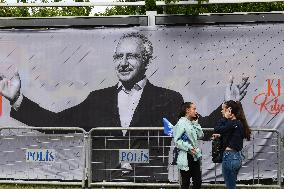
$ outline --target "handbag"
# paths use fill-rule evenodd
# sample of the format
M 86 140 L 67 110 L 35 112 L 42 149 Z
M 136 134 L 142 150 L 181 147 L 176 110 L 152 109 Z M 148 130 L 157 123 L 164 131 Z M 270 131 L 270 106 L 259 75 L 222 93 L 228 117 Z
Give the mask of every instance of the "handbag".
M 177 165 L 177 161 L 179 150 L 177 147 L 174 147 L 173 152 L 173 160 L 171 164 L 173 165 Z
M 220 137 L 213 139 L 212 142 L 212 161 L 215 163 L 221 163 L 222 161 L 223 154 L 224 150 L 222 143 L 222 141 Z

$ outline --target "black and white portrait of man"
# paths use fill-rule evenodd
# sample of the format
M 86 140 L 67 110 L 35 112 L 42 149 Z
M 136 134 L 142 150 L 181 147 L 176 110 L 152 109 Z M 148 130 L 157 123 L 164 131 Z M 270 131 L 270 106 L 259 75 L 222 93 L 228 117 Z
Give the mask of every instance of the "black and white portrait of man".
M 7 79 L 3 72 L 0 83 L 0 92 L 4 97 L 10 101 L 11 107 L 10 115 L 15 119 L 27 125 L 31 126 L 46 127 L 44 126 L 65 127 L 79 126 L 88 131 L 95 127 L 117 127 L 121 128 L 138 127 L 162 127 L 162 118 L 166 117 L 173 125 L 177 121 L 180 107 L 184 100 L 181 94 L 176 91 L 153 85 L 147 77 L 146 72 L 148 68 L 154 62 L 153 58 L 154 46 L 147 36 L 141 33 L 135 32 L 123 34 L 118 41 L 113 56 L 113 64 L 118 80 L 116 85 L 97 90 L 91 91 L 87 98 L 77 105 L 71 107 L 59 112 L 54 112 L 41 107 L 40 105 L 26 97 L 21 91 L 21 80 L 20 76 L 17 72 L 12 79 Z M 112 160 L 108 159 L 109 154 L 102 155 L 95 161 L 106 161 L 105 164 L 110 168 L 115 168 L 117 173 L 112 177 L 107 176 L 107 179 L 114 180 L 122 176 L 121 172 L 127 168 L 128 172 L 126 176 L 133 177 L 133 166 L 129 164 L 120 164 L 117 159 L 118 155 L 116 151 Z M 228 88 L 224 92 L 226 100 L 230 99 L 241 100 L 245 95 L 249 83 L 247 79 L 243 79 L 241 84 L 236 85 L 232 79 Z M 155 169 L 148 166 L 137 168 L 135 175 L 144 180 L 151 179 L 162 180 L 168 176 L 157 176 L 167 172 L 168 161 L 166 164 L 160 166 L 164 167 L 156 174 Z M 214 127 L 215 122 L 221 117 L 221 109 L 217 107 L 210 115 L 203 117 L 199 116 L 199 122 L 203 128 Z M 131 145 L 136 148 L 147 148 L 145 141 L 138 140 Z M 155 166 L 161 162 L 158 157 L 150 161 L 150 165 Z M 127 136 L 126 129 L 115 133 L 119 137 Z M 97 180 L 103 179 L 105 175 L 98 175 Z M 170 141 L 167 141 L 166 145 L 170 145 Z M 100 146 L 100 142 L 94 145 Z M 147 145 L 152 145 L 152 143 L 147 143 Z M 152 154 L 156 155 L 154 150 Z M 152 151 L 150 149 L 150 156 Z

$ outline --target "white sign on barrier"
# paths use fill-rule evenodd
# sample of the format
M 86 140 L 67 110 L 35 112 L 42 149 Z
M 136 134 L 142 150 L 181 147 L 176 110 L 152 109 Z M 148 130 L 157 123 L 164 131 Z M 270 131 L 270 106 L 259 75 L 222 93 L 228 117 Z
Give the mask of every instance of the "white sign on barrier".
M 149 149 L 120 149 L 119 152 L 119 162 L 124 163 L 149 163 Z
M 26 152 L 26 162 L 55 162 L 55 150 L 51 149 L 27 149 Z

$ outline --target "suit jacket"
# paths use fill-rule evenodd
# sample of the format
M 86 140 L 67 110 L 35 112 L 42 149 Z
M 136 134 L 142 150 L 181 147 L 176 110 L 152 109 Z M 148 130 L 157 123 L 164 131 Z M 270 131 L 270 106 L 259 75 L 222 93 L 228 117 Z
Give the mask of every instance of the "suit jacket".
M 16 111 L 11 108 L 11 117 L 12 117 L 30 126 L 35 126 L 44 127 L 48 126 L 67 127 L 80 127 L 88 131 L 93 128 L 98 127 L 121 127 L 118 106 L 118 92 L 117 85 L 111 87 L 91 92 L 83 102 L 75 106 L 58 113 L 55 113 L 42 108 L 39 105 L 24 97 L 20 108 Z M 129 127 L 158 127 L 162 126 L 162 118 L 164 117 L 168 118 L 171 122 L 177 121 L 177 116 L 183 100 L 182 96 L 177 92 L 152 85 L 150 82 L 147 82 L 137 107 L 135 111 Z
M 75 106 L 58 113 L 55 113 L 42 108 L 37 104 L 25 97 L 24 98 L 20 107 L 17 111 L 11 108 L 11 117 L 12 117 L 28 125 L 43 127 L 49 126 L 66 127 L 80 127 L 88 131 L 93 128 L 98 127 L 121 127 L 118 108 L 118 92 L 117 85 L 111 87 L 91 92 L 83 102 Z M 177 92 L 152 85 L 150 82 L 147 82 L 144 89 L 137 107 L 130 123 L 130 127 L 162 127 L 162 118 L 165 117 L 174 124 L 177 120 L 180 107 L 183 102 L 182 96 Z M 124 178 L 128 181 L 133 179 L 133 171 L 127 174 L 123 175 L 120 169 L 120 164 L 118 161 L 118 149 L 128 149 L 128 132 L 124 138 L 121 131 L 101 131 L 93 133 L 93 136 L 104 135 L 110 134 L 116 136 L 116 140 L 107 139 L 107 143 L 101 138 L 93 138 L 92 146 L 93 150 L 92 162 L 95 162 L 91 168 L 97 173 L 93 175 L 93 181 L 112 180 Z M 132 149 L 149 149 L 150 155 L 150 165 L 154 165 L 157 167 L 152 167 L 146 164 L 135 164 L 136 168 L 135 175 L 143 181 L 150 180 L 167 180 L 167 174 L 168 157 L 167 159 L 170 143 L 170 138 L 163 138 L 159 140 L 152 138 L 149 139 L 145 136 L 154 135 L 154 131 L 144 131 L 132 131 L 131 135 L 137 136 L 130 144 Z M 202 127 L 214 127 L 215 120 L 220 119 L 220 112 L 217 108 L 210 116 L 204 117 L 200 117 L 199 121 Z M 117 150 L 103 150 L 106 144 L 109 148 Z M 168 149 L 162 148 L 162 146 L 167 146 Z M 162 131 L 158 135 L 163 136 Z M 107 168 L 109 171 L 102 170 Z

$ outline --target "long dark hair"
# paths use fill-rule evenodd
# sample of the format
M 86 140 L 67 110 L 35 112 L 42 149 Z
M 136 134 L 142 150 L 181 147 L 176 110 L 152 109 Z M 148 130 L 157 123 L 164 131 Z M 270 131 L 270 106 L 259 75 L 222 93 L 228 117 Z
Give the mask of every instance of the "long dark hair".
M 181 106 L 179 116 L 179 118 L 184 117 L 185 117 L 186 113 L 186 109 L 190 108 L 190 106 L 194 103 L 190 102 L 184 102 Z
M 231 101 L 227 101 L 224 103 L 227 107 L 228 109 L 229 107 L 231 108 L 231 112 L 236 116 L 236 119 L 240 120 L 244 128 L 244 130 L 245 138 L 249 141 L 250 141 L 251 135 L 251 130 L 247 122 L 241 102 L 237 101 L 229 100 Z

